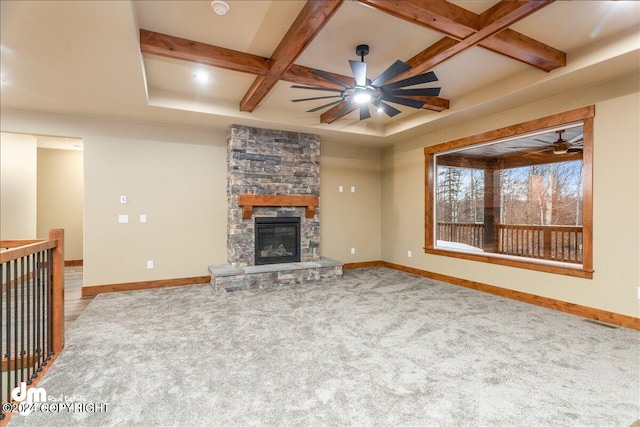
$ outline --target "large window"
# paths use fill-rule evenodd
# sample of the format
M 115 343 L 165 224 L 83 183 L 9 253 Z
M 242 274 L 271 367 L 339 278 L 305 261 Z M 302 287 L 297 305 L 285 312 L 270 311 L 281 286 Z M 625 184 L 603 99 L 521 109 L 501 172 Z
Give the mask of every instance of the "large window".
M 592 278 L 592 196 L 591 187 L 593 124 L 595 108 L 592 106 L 430 147 L 425 148 L 426 168 L 426 214 L 425 251 L 430 253 L 588 278 Z

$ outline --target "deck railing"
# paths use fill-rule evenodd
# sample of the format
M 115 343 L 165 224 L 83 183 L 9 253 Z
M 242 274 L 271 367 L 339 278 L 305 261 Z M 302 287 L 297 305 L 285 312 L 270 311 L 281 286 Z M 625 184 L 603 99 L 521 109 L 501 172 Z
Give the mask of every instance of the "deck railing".
M 11 241 L 0 241 L 0 283 L 2 287 L 0 294 L 0 334 L 2 367 L 0 371 L 0 421 L 7 419 L 9 406 L 17 404 L 12 396 L 12 391 L 23 383 L 28 386 L 34 384 L 53 357 L 61 352 L 64 344 L 64 232 L 61 228 L 50 231 L 48 240 Z
M 514 225 L 498 224 L 495 229 L 494 248 L 490 252 L 516 256 L 572 263 L 582 264 L 582 243 L 583 235 L 581 226 Z M 484 225 L 476 223 L 461 223 L 439 222 L 437 226 L 437 239 L 466 244 L 487 250 L 484 241 Z
M 466 244 L 480 248 L 483 248 L 484 236 L 484 224 L 480 223 L 464 223 L 442 222 L 437 222 L 437 235 L 438 240 L 442 240 Z
M 582 226 L 553 226 L 531 225 L 509 225 L 499 224 L 496 231 L 497 253 L 571 263 L 582 264 Z

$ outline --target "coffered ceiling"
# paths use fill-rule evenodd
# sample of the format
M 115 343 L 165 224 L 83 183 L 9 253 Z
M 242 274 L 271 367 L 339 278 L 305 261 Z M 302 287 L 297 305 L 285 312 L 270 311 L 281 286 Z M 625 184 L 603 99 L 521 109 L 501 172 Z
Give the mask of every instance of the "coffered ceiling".
M 318 133 L 331 140 L 382 146 L 430 131 L 639 70 L 640 2 L 610 1 L 465 1 L 457 2 L 406 0 L 260 1 L 228 0 L 229 12 L 223 16 L 215 14 L 209 1 L 94 1 L 1 1 L 2 87 L 1 106 L 222 129 L 233 123 Z M 353 80 L 349 60 L 359 60 L 354 48 L 359 44 L 369 44 L 370 52 L 366 57 L 369 79 L 377 76 L 396 60 L 408 62 L 413 69 L 396 79 L 433 70 L 440 81 L 415 87 L 441 87 L 438 106 L 449 105 L 439 112 L 426 108 L 418 109 L 392 104 L 402 112 L 393 118 L 372 111 L 372 117 L 361 121 L 357 111 L 327 118 L 325 111 L 306 112 L 327 102 L 322 100 L 293 103 L 292 99 L 329 95 L 325 92 L 290 88 L 294 84 L 329 87 L 337 85 L 312 73 L 320 69 L 348 82 Z M 193 78 L 200 71 L 206 76 L 203 82 Z

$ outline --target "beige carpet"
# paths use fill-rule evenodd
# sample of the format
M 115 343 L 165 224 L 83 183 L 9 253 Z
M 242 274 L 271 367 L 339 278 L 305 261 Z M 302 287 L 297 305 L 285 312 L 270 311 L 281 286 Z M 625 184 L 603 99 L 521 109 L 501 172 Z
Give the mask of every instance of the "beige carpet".
M 207 285 L 99 295 L 87 308 L 68 333 L 66 349 L 40 384 L 50 397 L 75 399 L 98 405 L 107 404 L 107 412 L 37 412 L 26 417 L 15 415 L 10 425 L 128 425 L 253 425 L 286 426 L 346 425 L 541 426 L 629 426 L 640 417 L 640 332 L 622 328 L 613 329 L 585 322 L 582 318 L 390 270 L 378 268 L 346 271 L 343 279 L 333 286 L 290 287 L 266 291 L 215 292 Z

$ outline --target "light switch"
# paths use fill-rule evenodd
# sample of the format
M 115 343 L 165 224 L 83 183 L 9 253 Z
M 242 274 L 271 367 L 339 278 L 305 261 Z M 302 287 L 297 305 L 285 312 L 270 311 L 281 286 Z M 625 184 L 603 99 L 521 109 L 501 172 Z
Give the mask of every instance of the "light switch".
M 147 218 L 146 214 L 140 214 L 140 223 L 145 223 L 147 222 Z
M 343 192 L 344 189 L 342 185 L 341 184 L 338 188 L 339 193 L 340 192 Z
M 353 194 L 356 190 L 356 187 L 355 186 L 351 186 L 351 191 Z
M 121 195 L 123 196 L 120 196 L 120 203 L 122 204 L 126 204 L 127 202 L 127 197 L 125 195 Z
M 154 267 L 154 261 L 152 260 L 148 260 L 147 263 L 147 268 L 149 269 L 153 269 Z
M 129 218 L 128 215 L 119 215 L 118 218 L 118 222 L 124 224 L 129 222 Z

